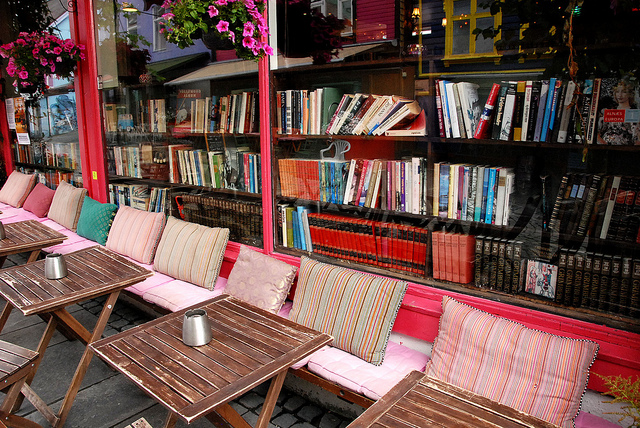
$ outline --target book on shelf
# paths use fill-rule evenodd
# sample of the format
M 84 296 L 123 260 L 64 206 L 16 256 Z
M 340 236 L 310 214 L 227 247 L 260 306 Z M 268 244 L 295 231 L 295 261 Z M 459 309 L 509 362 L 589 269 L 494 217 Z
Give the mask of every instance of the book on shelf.
M 635 145 L 640 144 L 640 109 L 633 102 L 637 103 L 638 93 L 635 85 L 629 79 L 628 75 L 621 78 L 602 78 L 599 83 L 599 95 L 597 109 L 597 131 L 594 139 L 597 144 L 618 145 Z
M 555 265 L 547 262 L 535 260 L 528 260 L 527 265 L 525 287 L 526 292 L 542 296 L 550 299 L 554 299 L 558 272 L 558 267 Z
M 195 124 L 194 109 L 193 105 L 203 97 L 200 89 L 178 89 L 175 122 L 173 131 L 177 133 L 189 133 L 193 132 Z
M 518 82 L 506 82 L 507 88 L 503 109 L 500 130 L 498 139 L 506 141 L 511 140 L 511 137 L 514 130 L 514 124 L 520 122 L 521 126 L 521 121 L 516 120 L 517 88 Z
M 512 133 L 514 141 L 522 141 L 522 137 L 524 122 L 525 103 L 526 91 L 526 81 L 517 81 L 516 84 L 515 105 L 514 107 Z
M 491 88 L 490 93 L 486 101 L 477 125 L 473 135 L 474 138 L 481 139 L 489 138 L 495 111 L 495 107 L 499 92 L 500 92 L 500 84 L 494 83 Z
M 494 116 L 491 138 L 495 140 L 499 139 L 501 133 L 506 99 L 507 93 L 509 86 L 508 82 L 500 82 L 500 88 L 496 102 L 496 106 Z

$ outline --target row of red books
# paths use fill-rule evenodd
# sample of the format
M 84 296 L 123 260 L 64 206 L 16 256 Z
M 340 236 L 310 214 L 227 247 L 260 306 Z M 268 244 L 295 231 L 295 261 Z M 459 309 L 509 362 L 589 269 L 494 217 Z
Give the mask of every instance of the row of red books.
M 443 231 L 433 231 L 432 236 L 433 272 L 433 278 L 459 283 L 467 284 L 474 280 L 475 250 L 475 236 L 466 234 L 454 233 L 450 233 Z
M 423 276 L 427 273 L 427 256 L 429 241 L 429 233 L 427 229 L 412 226 L 320 213 L 308 213 L 309 230 L 314 252 L 333 257 L 416 274 Z

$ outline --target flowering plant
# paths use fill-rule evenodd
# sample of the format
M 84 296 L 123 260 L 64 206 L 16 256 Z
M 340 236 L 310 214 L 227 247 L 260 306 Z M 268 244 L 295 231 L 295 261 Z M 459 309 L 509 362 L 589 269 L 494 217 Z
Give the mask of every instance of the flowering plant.
M 163 7 L 169 11 L 162 16 L 166 22 L 161 30 L 169 42 L 177 44 L 181 49 L 194 44 L 193 39 L 201 38 L 205 33 L 215 33 L 223 40 L 230 40 L 239 58 L 256 60 L 266 55 L 273 55 L 273 49 L 260 39 L 268 37 L 269 31 L 268 26 L 262 14 L 265 8 L 265 0 L 165 0 Z
M 78 61 L 85 58 L 83 51 L 85 46 L 76 44 L 72 39 L 63 40 L 49 32 L 34 32 L 30 33 L 20 32 L 18 38 L 13 42 L 0 46 L 0 55 L 4 58 L 9 58 L 6 68 L 8 75 L 12 77 L 17 76 L 13 84 L 20 92 L 41 93 L 46 90 L 45 75 L 56 75 L 60 78 L 66 78 L 71 77 Z

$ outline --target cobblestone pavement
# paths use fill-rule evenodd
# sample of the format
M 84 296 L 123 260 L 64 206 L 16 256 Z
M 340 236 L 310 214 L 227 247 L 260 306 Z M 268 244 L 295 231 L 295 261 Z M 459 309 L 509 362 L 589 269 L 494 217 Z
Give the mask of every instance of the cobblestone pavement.
M 89 369 L 100 373 L 96 375 L 87 374 L 65 427 L 90 428 L 124 428 L 143 417 L 153 427 L 162 427 L 167 411 L 128 382 L 123 376 L 105 367 L 95 357 Z M 345 428 L 357 415 L 341 414 L 340 409 L 329 409 L 321 399 L 315 400 L 304 398 L 288 387 L 285 381 L 271 420 L 270 428 Z M 154 317 L 119 298 L 103 335 L 109 336 L 149 321 Z M 35 390 L 39 376 L 53 378 L 67 376 L 56 372 L 67 373 L 78 363 L 72 358 L 54 358 L 55 353 L 70 354 L 77 351 L 79 344 L 60 338 L 48 347 L 61 347 L 58 351 L 52 350 L 45 355 L 41 369 L 48 365 L 46 374 L 37 373 L 34 385 Z M 268 382 L 257 387 L 229 404 L 252 425 L 256 423 L 269 386 Z M 12 317 L 16 320 L 12 332 L 3 331 L 2 339 L 20 344 L 27 340 L 27 336 L 40 335 L 42 321 L 31 319 L 21 319 L 22 315 L 13 310 Z M 73 308 L 74 317 L 81 319 L 95 319 L 101 310 L 105 296 L 81 303 Z M 27 404 L 20 409 L 20 414 L 46 426 L 45 421 Z M 60 396 L 45 390 L 50 386 L 45 384 L 43 394 L 52 397 L 46 402 L 55 409 L 59 408 Z M 26 263 L 25 255 L 18 255 L 7 258 L 3 268 Z M 203 418 L 188 426 L 193 428 L 212 427 L 210 423 Z M 106 403 L 114 393 L 119 405 Z M 176 427 L 187 427 L 180 420 Z M 47 357 L 56 360 L 47 362 Z M 30 325 L 22 327 L 28 320 Z M 0 305 L 5 303 L 0 298 Z

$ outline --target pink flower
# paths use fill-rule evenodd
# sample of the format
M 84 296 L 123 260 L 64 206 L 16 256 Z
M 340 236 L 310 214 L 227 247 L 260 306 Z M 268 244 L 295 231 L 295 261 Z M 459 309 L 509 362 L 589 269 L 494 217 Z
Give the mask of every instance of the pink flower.
M 80 57 L 81 60 L 84 60 L 86 57 L 84 53 L 80 53 L 79 57 Z
M 269 35 L 269 30 L 267 26 L 259 24 L 258 26 L 258 30 L 260 35 L 266 37 Z
M 20 79 L 26 80 L 29 76 L 28 72 L 25 70 L 23 70 L 19 72 L 18 75 Z
M 248 9 L 254 9 L 256 7 L 254 1 L 252 0 L 245 0 L 243 1 L 245 5 Z
M 6 70 L 9 75 L 13 77 L 16 74 L 17 68 L 15 64 L 15 62 L 13 58 L 10 58 L 10 59 L 6 67 Z
M 162 5 L 161 7 L 166 9 L 173 5 L 173 1 L 169 0 L 165 0 Z
M 228 4 L 228 0 L 217 0 L 215 3 L 216 5 L 221 6 L 226 6 Z
M 256 45 L 251 48 L 251 50 L 254 56 L 259 56 L 260 54 L 260 48 Z
M 37 56 L 39 52 L 39 50 L 37 47 L 32 50 L 32 54 L 35 56 Z
M 249 36 L 245 36 L 242 41 L 242 45 L 247 48 L 253 48 L 256 44 L 256 40 L 253 38 Z
M 274 53 L 273 49 L 270 45 L 266 44 L 265 43 L 262 47 L 264 51 L 267 55 L 274 55 Z
M 221 19 L 217 25 L 216 24 L 216 29 L 221 33 L 225 32 L 229 30 L 229 22 L 222 20 Z M 227 1 L 225 0 L 218 0 L 221 1 Z
M 45 58 L 41 58 L 40 60 L 40 64 L 43 66 L 47 66 L 48 64 L 48 60 Z
M 56 69 L 55 65 L 53 62 L 50 66 L 51 73 L 54 73 Z
M 233 31 L 229 31 L 229 37 L 233 44 L 234 42 L 235 44 L 235 33 Z
M 54 54 L 59 55 L 62 53 L 62 48 L 58 46 L 53 49 L 54 53 Z
M 24 39 L 20 38 L 16 40 L 15 43 L 21 45 L 21 46 L 25 46 L 27 43 Z
M 75 46 L 74 42 L 70 39 L 68 39 L 63 43 L 62 47 L 63 45 L 64 50 L 68 52 L 69 51 Z
M 213 5 L 210 5 L 208 11 L 209 16 L 212 18 L 218 15 L 219 13 L 218 9 Z
M 174 18 L 176 16 L 173 13 L 169 12 L 168 12 L 164 14 L 163 13 L 162 18 L 166 20 L 170 20 Z
M 244 25 L 243 36 L 246 37 L 252 36 L 254 32 L 255 28 L 253 23 L 251 22 L 246 22 Z
M 59 56 L 56 58 L 56 62 L 62 62 L 62 57 Z

